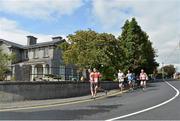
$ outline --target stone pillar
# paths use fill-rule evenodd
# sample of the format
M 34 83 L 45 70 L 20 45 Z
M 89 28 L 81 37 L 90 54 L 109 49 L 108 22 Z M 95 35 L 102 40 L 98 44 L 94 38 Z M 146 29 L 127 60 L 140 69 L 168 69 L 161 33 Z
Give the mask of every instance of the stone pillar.
M 43 64 L 43 79 L 45 76 L 45 74 L 47 74 L 46 64 Z
M 52 68 L 50 64 L 49 69 L 49 74 L 52 74 Z
M 35 65 L 31 65 L 32 69 L 31 74 L 31 81 L 34 81 L 35 73 Z
M 38 73 L 38 67 L 35 67 L 34 70 L 34 76 L 35 78 L 39 76 L 37 75 Z

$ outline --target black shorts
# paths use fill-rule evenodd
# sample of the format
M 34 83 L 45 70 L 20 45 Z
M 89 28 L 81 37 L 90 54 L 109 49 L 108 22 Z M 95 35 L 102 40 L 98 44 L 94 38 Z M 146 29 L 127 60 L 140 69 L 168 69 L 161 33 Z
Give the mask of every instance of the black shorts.
M 91 82 L 90 84 L 90 88 L 94 88 L 99 85 L 98 84 L 98 83 Z

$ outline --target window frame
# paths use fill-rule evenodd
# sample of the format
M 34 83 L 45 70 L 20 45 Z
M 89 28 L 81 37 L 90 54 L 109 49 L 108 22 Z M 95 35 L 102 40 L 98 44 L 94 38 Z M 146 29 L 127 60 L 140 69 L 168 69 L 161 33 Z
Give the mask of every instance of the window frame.
M 48 58 L 49 56 L 49 47 L 45 47 L 43 50 L 43 56 L 44 58 Z

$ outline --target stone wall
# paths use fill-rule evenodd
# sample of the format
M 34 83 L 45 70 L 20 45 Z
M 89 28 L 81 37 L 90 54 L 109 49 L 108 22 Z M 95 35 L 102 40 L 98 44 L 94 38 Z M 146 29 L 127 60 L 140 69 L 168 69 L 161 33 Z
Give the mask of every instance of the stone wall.
M 80 96 L 90 94 L 89 82 L 0 82 L 0 102 L 11 102 L 15 101 L 34 100 L 51 99 L 58 98 L 64 98 Z M 118 88 L 118 83 L 116 82 L 101 82 L 102 87 L 108 90 Z

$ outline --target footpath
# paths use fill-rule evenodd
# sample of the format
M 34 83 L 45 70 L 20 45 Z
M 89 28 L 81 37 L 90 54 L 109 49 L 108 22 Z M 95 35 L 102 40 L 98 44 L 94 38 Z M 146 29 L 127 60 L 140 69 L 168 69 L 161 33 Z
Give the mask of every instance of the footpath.
M 91 95 L 82 96 L 80 97 L 76 97 L 60 99 L 55 99 L 39 100 L 24 101 L 16 102 L 12 102 L 0 103 L 0 112 L 5 111 L 11 110 L 11 109 L 13 110 L 20 109 L 18 110 L 23 109 L 44 108 L 54 106 L 67 105 L 72 104 L 85 102 L 89 102 L 95 100 L 101 99 L 112 96 L 120 94 L 124 92 L 126 92 L 126 90 L 121 92 L 117 89 L 113 90 L 108 91 L 107 95 L 103 92 L 98 92 L 97 97 L 94 99 L 91 98 Z

